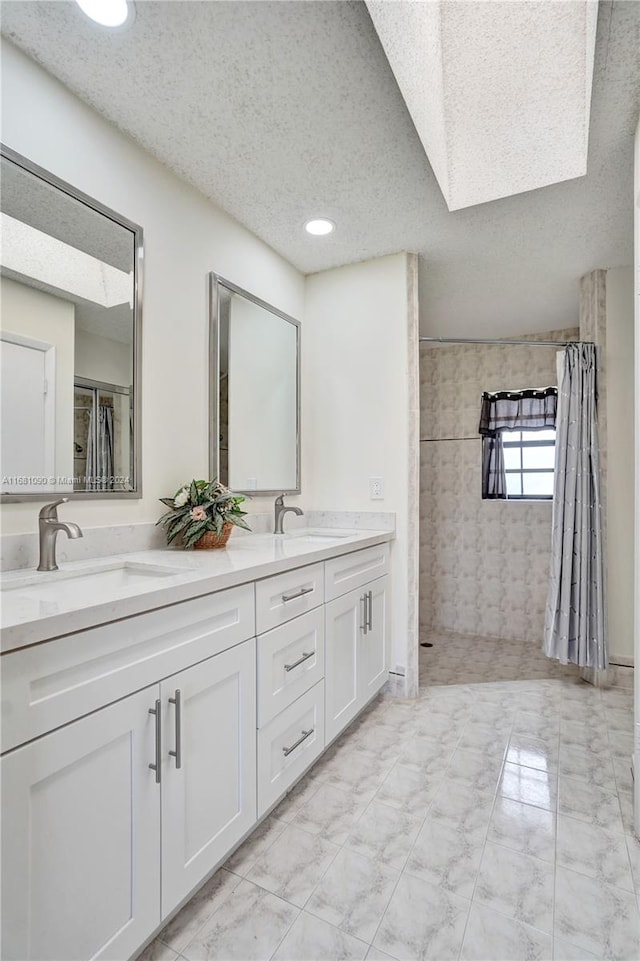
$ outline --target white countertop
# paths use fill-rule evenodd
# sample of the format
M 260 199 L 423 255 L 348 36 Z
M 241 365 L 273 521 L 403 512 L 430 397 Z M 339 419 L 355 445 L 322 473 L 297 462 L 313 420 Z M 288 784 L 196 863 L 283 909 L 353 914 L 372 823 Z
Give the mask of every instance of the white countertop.
M 298 530 L 289 535 L 251 534 L 235 531 L 225 550 L 185 551 L 168 548 L 67 563 L 57 572 L 10 571 L 1 575 L 2 583 L 0 621 L 3 654 L 15 649 L 171 604 L 259 579 L 392 540 L 395 534 L 390 531 L 335 531 L 336 539 L 330 539 L 330 530 L 322 529 L 323 538 L 313 542 L 304 539 L 307 532 Z M 135 572 L 135 564 L 154 565 L 164 570 L 161 576 L 140 576 L 131 583 L 119 583 L 115 567 L 125 564 Z M 71 575 L 86 574 L 88 579 L 74 585 Z M 15 586 L 32 573 L 32 582 L 26 586 Z M 112 569 L 113 577 L 103 577 Z M 96 573 L 94 589 L 90 585 Z

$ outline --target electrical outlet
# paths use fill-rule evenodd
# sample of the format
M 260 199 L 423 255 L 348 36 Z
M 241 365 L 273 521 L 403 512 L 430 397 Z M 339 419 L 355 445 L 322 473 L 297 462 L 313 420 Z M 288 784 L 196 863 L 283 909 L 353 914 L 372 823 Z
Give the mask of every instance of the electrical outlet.
M 369 480 L 369 484 L 370 500 L 384 500 L 384 478 L 380 477 L 371 477 Z

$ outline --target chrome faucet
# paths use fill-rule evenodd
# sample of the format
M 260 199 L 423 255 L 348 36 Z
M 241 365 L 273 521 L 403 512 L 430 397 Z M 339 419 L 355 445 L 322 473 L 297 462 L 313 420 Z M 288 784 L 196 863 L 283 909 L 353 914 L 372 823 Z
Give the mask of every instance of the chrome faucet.
M 275 500 L 274 509 L 275 513 L 274 534 L 283 534 L 283 517 L 288 512 L 292 512 L 299 516 L 303 516 L 303 512 L 299 507 L 287 506 L 284 505 L 284 494 L 280 494 Z
M 81 528 L 75 523 L 59 522 L 56 508 L 61 504 L 68 502 L 68 498 L 64 497 L 54 502 L 46 505 L 39 512 L 39 560 L 38 571 L 54 571 L 59 569 L 56 560 L 56 536 L 59 531 L 64 531 L 70 539 L 76 539 L 84 536 Z

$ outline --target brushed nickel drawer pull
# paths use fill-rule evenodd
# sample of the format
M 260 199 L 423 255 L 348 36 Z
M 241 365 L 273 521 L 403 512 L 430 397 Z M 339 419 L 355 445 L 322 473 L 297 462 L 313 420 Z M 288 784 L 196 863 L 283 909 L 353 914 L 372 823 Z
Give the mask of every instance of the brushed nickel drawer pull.
M 313 592 L 314 588 L 312 587 L 301 588 L 298 592 L 291 594 L 282 594 L 282 601 L 286 603 L 287 602 L 305 595 Z
M 313 728 L 309 730 L 303 730 L 301 735 L 298 739 L 292 746 L 288 747 L 283 747 L 282 750 L 285 757 L 286 757 L 290 754 L 306 740 L 310 736 L 315 732 Z
M 310 658 L 314 656 L 315 650 L 310 652 L 304 652 L 298 660 L 291 664 L 285 664 L 284 668 L 286 672 L 289 672 Z
M 169 750 L 169 755 L 175 758 L 175 765 L 176 769 L 180 769 L 182 765 L 181 763 L 182 749 L 182 733 L 181 729 L 182 717 L 182 703 L 181 690 L 176 688 L 174 697 L 169 697 L 169 703 L 175 705 L 175 750 Z
M 368 615 L 367 626 L 369 632 L 373 629 L 373 619 L 372 604 L 373 600 L 372 595 L 372 590 L 369 590 L 367 595 L 368 599 Z
M 161 780 L 161 762 L 162 758 L 161 749 L 161 732 L 162 728 L 161 707 L 161 703 L 160 699 L 155 699 L 155 707 L 148 710 L 148 713 L 155 716 L 155 763 L 151 763 L 147 766 L 155 772 L 155 782 L 159 784 Z
M 360 625 L 360 629 L 366 636 L 368 627 L 367 610 L 367 593 L 361 596 L 360 601 L 363 605 L 362 617 L 362 621 Z

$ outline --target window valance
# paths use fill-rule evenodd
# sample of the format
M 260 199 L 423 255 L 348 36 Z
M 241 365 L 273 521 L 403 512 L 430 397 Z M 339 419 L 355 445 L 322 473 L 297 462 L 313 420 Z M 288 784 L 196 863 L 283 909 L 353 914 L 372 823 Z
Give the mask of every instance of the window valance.
M 538 389 L 526 389 L 518 391 L 499 391 L 494 393 L 484 392 L 482 396 L 481 414 L 479 428 L 479 433 L 484 436 L 495 436 L 497 432 L 516 430 L 541 430 L 555 427 L 557 406 L 557 386 Z

